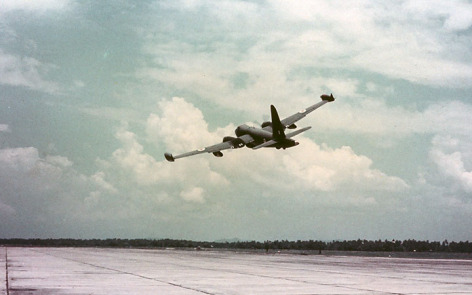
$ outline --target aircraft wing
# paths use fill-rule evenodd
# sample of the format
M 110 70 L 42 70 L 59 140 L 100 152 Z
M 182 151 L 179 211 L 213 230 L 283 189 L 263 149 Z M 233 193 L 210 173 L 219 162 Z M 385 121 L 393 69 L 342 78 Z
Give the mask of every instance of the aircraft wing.
M 168 161 L 173 162 L 177 159 L 204 153 L 213 153 L 215 156 L 220 157 L 224 154 L 220 153 L 223 150 L 237 148 L 241 147 L 250 142 L 255 140 L 249 135 L 245 135 L 237 138 L 239 143 L 245 143 L 242 146 L 238 145 L 231 141 L 227 141 L 196 150 L 174 156 L 169 153 L 165 153 L 165 157 Z
M 318 108 L 329 102 L 334 100 L 335 99 L 326 95 L 327 99 L 323 99 L 322 101 L 315 104 L 307 108 L 302 110 L 297 113 L 286 118 L 280 121 L 286 127 L 290 126 Z M 325 96 L 323 94 L 322 98 Z

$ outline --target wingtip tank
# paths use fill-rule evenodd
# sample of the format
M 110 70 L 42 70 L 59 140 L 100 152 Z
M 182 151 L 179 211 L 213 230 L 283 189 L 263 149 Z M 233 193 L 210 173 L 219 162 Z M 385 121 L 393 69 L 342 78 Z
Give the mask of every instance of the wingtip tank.
M 175 160 L 172 154 L 170 153 L 165 153 L 164 155 L 167 161 L 172 162 L 176 161 Z
M 324 94 L 320 96 L 322 100 L 328 101 L 331 102 L 335 100 L 335 97 L 334 99 L 332 92 L 331 95 Z

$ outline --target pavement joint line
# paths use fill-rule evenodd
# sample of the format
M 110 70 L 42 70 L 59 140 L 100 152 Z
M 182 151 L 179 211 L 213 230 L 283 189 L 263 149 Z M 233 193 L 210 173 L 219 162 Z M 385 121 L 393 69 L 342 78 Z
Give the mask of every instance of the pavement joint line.
M 282 277 L 275 275 L 270 275 L 261 273 L 247 272 L 235 269 L 221 269 L 206 268 L 195 265 L 186 265 L 186 267 L 211 271 L 225 272 L 249 276 L 282 280 L 308 284 L 316 284 L 322 286 L 327 286 L 352 290 L 368 292 L 374 294 L 388 294 L 392 295 L 407 294 L 409 293 L 400 293 L 393 291 L 382 291 L 370 288 L 363 288 L 352 286 L 341 286 L 337 284 L 318 282 L 310 282 L 300 278 Z M 64 257 L 63 252 L 56 252 L 54 253 L 44 252 L 38 249 L 29 249 L 31 251 L 58 258 L 90 266 L 115 272 L 121 274 L 125 274 L 144 279 L 158 282 L 204 294 L 215 295 L 209 291 L 201 290 L 196 287 L 186 286 L 176 281 L 167 281 L 160 279 L 117 269 L 90 262 L 81 261 L 73 258 Z M 418 281 L 436 283 L 437 281 L 428 281 L 420 279 L 409 279 L 412 281 Z M 381 276 L 382 277 L 402 280 L 402 277 L 392 276 Z M 178 266 L 182 266 L 182 264 L 176 261 L 166 264 Z M 107 256 L 112 259 L 115 255 L 108 255 L 102 252 L 99 256 Z M 445 282 L 441 281 L 442 284 L 457 284 L 454 282 Z M 469 294 L 462 292 L 455 292 L 447 294 Z M 220 260 L 220 257 L 206 257 L 215 260 Z M 127 260 L 140 261 L 139 259 L 127 258 Z M 332 273 L 342 274 L 345 272 L 338 272 L 326 271 Z M 271 268 L 271 265 L 264 265 L 263 268 Z M 292 269 L 289 267 L 282 267 L 285 269 Z M 426 294 L 436 294 L 434 293 L 423 293 Z M 173 258 L 179 259 L 179 256 Z M 466 283 L 466 285 L 470 285 L 470 283 Z
M 4 247 L 5 253 L 5 271 L 6 289 L 6 295 L 9 295 L 9 282 L 8 265 L 8 248 L 6 247 Z
M 212 269 L 196 266 L 190 266 L 186 265 L 186 267 L 191 267 L 195 269 L 206 270 L 211 270 L 219 272 L 224 272 L 257 277 L 275 279 L 283 280 L 291 282 L 295 282 L 309 284 L 314 284 L 311 282 L 294 278 L 273 276 L 240 271 L 228 269 Z M 379 292 L 385 294 L 398 295 L 398 293 L 393 292 L 383 292 L 373 289 L 359 288 L 348 286 L 340 286 L 336 284 L 318 282 L 317 284 L 324 286 L 329 286 L 338 288 L 342 288 L 350 290 L 354 290 L 372 292 Z M 415 278 L 410 278 L 407 280 L 412 281 L 438 283 L 454 285 L 455 282 L 434 281 Z M 363 274 L 364 276 L 369 277 L 378 277 L 394 279 L 400 280 L 404 280 L 404 278 L 396 276 L 392 276 L 368 274 Z M 338 271 L 322 270 L 311 270 L 314 272 L 326 273 L 341 274 L 341 275 L 346 274 L 346 272 Z M 223 257 L 209 257 L 209 259 L 216 260 L 224 259 L 225 260 L 236 260 L 238 259 Z M 168 265 L 183 266 L 178 263 L 174 262 L 172 263 L 167 263 Z M 273 267 L 269 265 L 265 265 L 264 268 L 270 269 Z M 284 267 L 284 269 L 290 270 L 290 267 Z M 112 257 L 112 254 L 107 256 Z M 463 294 L 462 292 L 457 294 Z M 130 260 L 136 260 L 134 259 L 129 259 Z M 178 259 L 178 257 L 174 257 Z
M 409 278 L 408 281 L 429 282 L 434 283 L 449 284 L 453 285 L 457 283 L 454 282 L 450 282 L 438 281 L 427 280 L 416 278 Z M 362 274 L 365 275 L 363 276 L 388 278 L 393 279 L 404 280 L 404 278 L 396 276 L 390 276 L 374 274 Z M 341 271 L 319 270 L 311 270 L 314 272 L 326 273 L 341 274 L 346 274 L 346 272 Z M 305 281 L 281 277 L 283 278 L 279 278 L 290 281 L 310 283 Z M 272 267 L 267 265 L 263 267 L 270 268 Z M 284 267 L 284 269 L 292 269 L 289 267 Z M 466 285 L 472 285 L 472 281 L 471 283 L 466 283 Z M 232 272 L 238 273 L 240 272 L 233 271 Z M 260 275 L 254 274 L 252 275 L 256 276 Z M 229 258 L 223 258 L 224 259 L 231 259 Z M 327 285 L 330 286 L 331 284 L 325 284 Z M 390 293 L 393 294 L 398 294 L 396 293 Z M 321 283 L 320 283 L 322 285 L 326 285 Z M 217 258 L 217 259 L 221 259 L 221 258 Z M 241 273 L 239 274 L 243 274 L 245 273 Z M 263 276 L 265 275 L 261 275 L 259 276 Z M 276 278 L 278 277 L 274 277 L 272 278 Z M 194 267 L 197 268 L 199 267 Z M 349 288 L 351 287 L 346 287 Z M 369 291 L 371 290 L 366 290 Z
M 148 277 L 141 275 L 115 269 L 81 261 L 56 255 L 41 252 L 41 253 L 55 257 L 71 261 L 77 262 L 83 264 L 124 274 L 126 274 L 146 279 L 153 280 L 160 282 L 187 289 L 200 292 L 205 294 L 214 295 L 216 294 L 210 293 L 205 291 L 165 281 L 154 278 Z M 218 271 L 224 271 L 230 273 L 263 278 L 275 279 L 301 283 L 312 285 L 312 283 L 304 280 L 300 280 L 289 278 L 274 276 L 244 272 L 233 270 L 223 270 L 219 269 Z M 340 286 L 336 284 L 324 283 L 319 282 L 318 285 L 327 286 L 344 289 L 351 290 L 373 292 L 383 294 L 398 295 L 398 293 L 384 292 L 373 289 L 358 288 L 354 287 L 346 286 Z M 209 270 L 202 267 L 192 266 L 192 268 L 205 270 Z M 173 265 L 180 266 L 182 265 L 176 263 L 169 263 Z
M 171 285 L 177 287 L 198 292 L 205 294 L 212 295 L 216 295 L 216 294 L 194 288 L 189 287 L 175 283 L 157 279 L 157 278 L 148 277 L 141 275 L 129 272 L 119 270 L 94 264 L 81 261 L 70 258 L 68 258 L 39 251 L 33 250 L 33 251 L 37 252 L 58 258 L 71 261 L 98 268 L 113 271 L 118 273 L 125 274 L 141 278 L 155 281 Z

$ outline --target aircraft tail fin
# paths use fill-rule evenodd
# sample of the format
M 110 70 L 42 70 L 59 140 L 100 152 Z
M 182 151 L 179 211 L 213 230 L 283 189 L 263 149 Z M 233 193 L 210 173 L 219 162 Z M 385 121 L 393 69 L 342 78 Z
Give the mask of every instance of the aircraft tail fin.
M 280 139 L 285 138 L 284 128 L 283 124 L 282 124 L 276 109 L 272 104 L 271 106 L 271 114 L 272 124 L 273 138 L 276 139 Z

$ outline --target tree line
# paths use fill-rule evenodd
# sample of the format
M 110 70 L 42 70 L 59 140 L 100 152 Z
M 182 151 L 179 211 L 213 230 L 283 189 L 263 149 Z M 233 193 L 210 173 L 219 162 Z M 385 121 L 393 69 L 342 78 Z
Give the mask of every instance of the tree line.
M 237 249 L 276 250 L 311 250 L 316 251 L 327 250 L 338 251 L 401 252 L 440 252 L 463 253 L 472 253 L 472 242 L 467 241 L 463 242 L 449 242 L 445 240 L 441 242 L 435 241 L 418 241 L 413 239 L 405 240 L 353 240 L 333 241 L 329 242 L 316 240 L 303 240 L 292 241 L 284 240 L 266 241 L 262 242 L 258 241 L 207 242 L 203 241 L 182 240 L 176 239 L 118 239 L 113 239 L 0 239 L 0 245 L 9 246 L 27 246 L 50 247 L 102 247 L 131 248 L 214 248 Z

